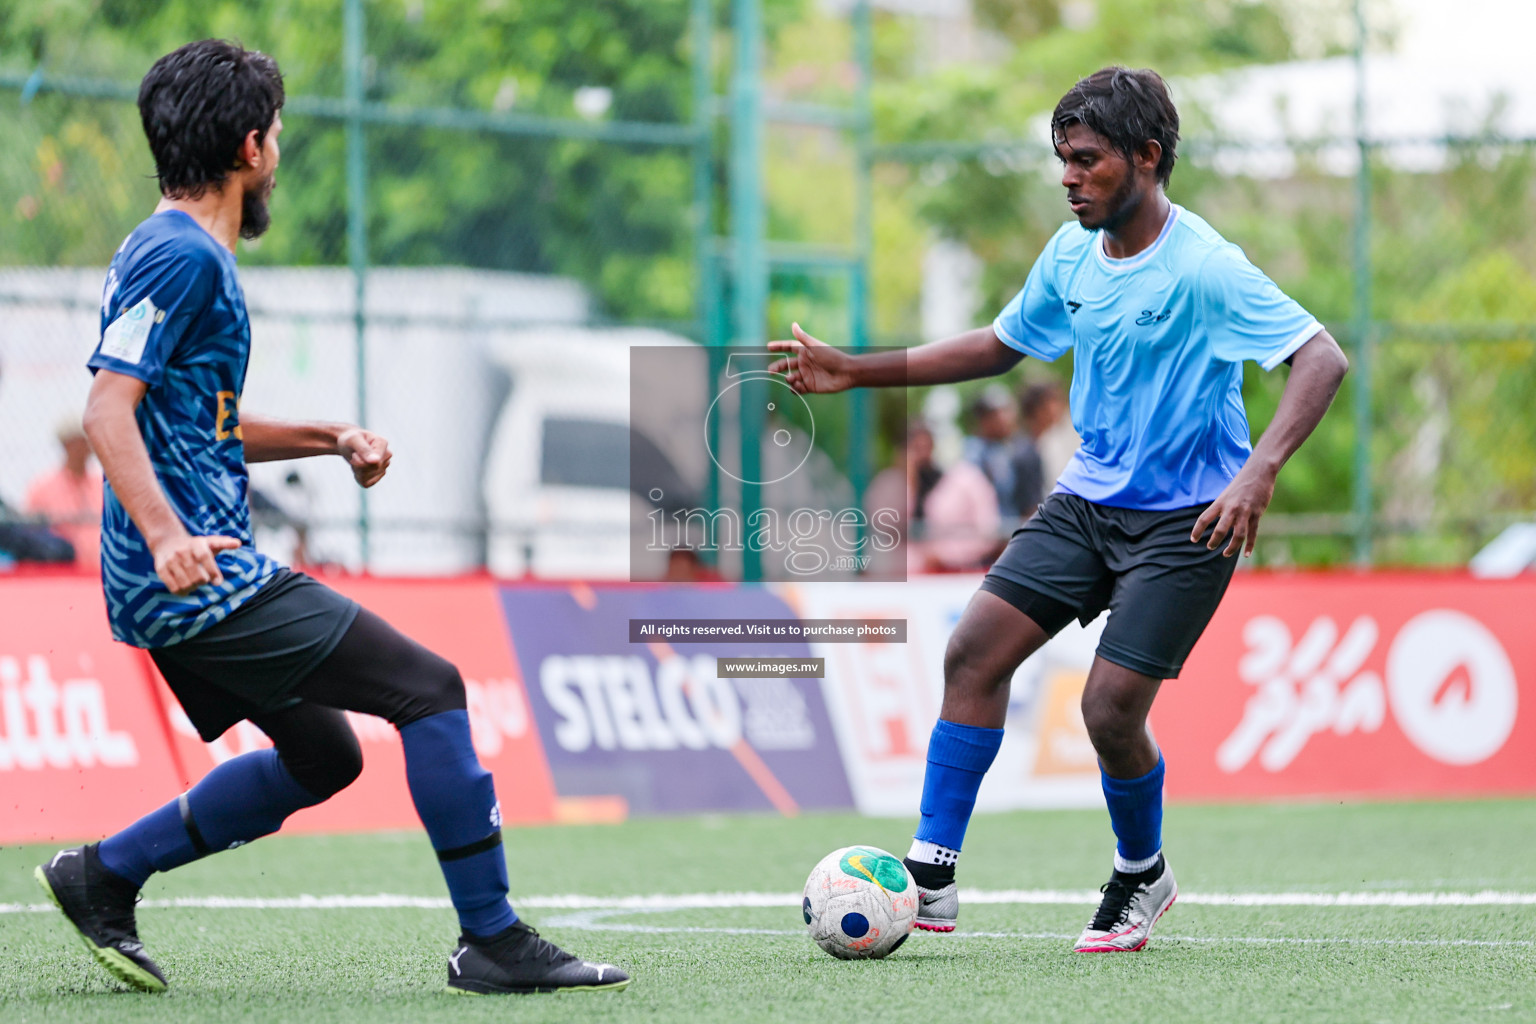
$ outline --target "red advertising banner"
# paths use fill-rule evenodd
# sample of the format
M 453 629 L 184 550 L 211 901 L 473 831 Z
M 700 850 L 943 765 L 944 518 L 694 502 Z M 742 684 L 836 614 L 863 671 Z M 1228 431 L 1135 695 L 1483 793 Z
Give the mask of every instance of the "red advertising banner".
M 67 576 L 8 579 L 0 587 L 0 842 L 40 841 L 102 835 L 126 825 L 182 790 L 182 781 L 171 754 L 164 718 L 158 710 L 144 654 L 111 640 L 99 579 Z
M 0 581 L 0 842 L 72 840 L 106 835 L 177 795 L 225 759 L 270 743 L 251 723 L 241 723 L 211 744 L 202 744 L 146 654 L 111 640 L 98 579 L 81 577 L 20 577 Z M 557 814 L 554 787 L 509 640 L 495 585 L 486 580 L 392 581 L 347 579 L 327 582 L 384 617 L 403 632 L 456 663 L 465 679 L 474 742 L 482 761 L 496 777 L 504 820 L 509 824 L 551 821 Z M 283 830 L 320 832 L 420 827 L 406 786 L 401 748 L 395 729 L 381 719 L 352 715 L 366 764 L 361 778 L 339 795 L 288 820 Z
M 1168 791 L 1174 799 L 1242 799 L 1353 795 L 1400 797 L 1536 792 L 1536 580 L 1479 580 L 1460 575 L 1356 574 L 1238 577 L 1179 679 L 1165 683 L 1151 718 L 1155 734 L 1169 755 Z
M 1158 740 L 1169 753 L 1169 796 L 1182 800 L 1536 794 L 1536 578 L 1490 582 L 1457 574 L 1241 575 L 1178 680 L 1165 684 L 1151 718 Z M 698 720 L 698 709 L 654 720 L 641 712 L 673 692 L 655 674 L 672 663 L 655 650 L 629 651 L 619 622 L 603 651 L 587 620 L 551 598 L 551 591 L 483 580 L 395 581 L 344 579 L 332 584 L 457 664 L 465 677 L 476 748 L 496 779 L 508 823 L 621 817 L 625 800 L 591 794 L 572 780 L 592 758 L 608 758 L 612 780 L 662 762 L 695 735 L 662 731 Z M 226 758 L 266 742 L 254 726 L 240 725 L 211 745 L 198 740 L 145 655 L 110 639 L 97 579 L 71 576 L 14 576 L 0 580 L 0 842 L 72 840 L 106 835 L 173 796 Z M 827 657 L 828 677 L 819 689 L 795 690 L 798 717 L 782 715 L 785 687 L 757 687 L 714 709 L 767 750 L 749 766 L 791 788 L 809 722 L 817 738 L 836 730 L 839 758 L 858 793 L 870 788 L 865 746 L 842 742 L 854 727 L 849 706 L 881 699 L 852 648 Z M 366 762 L 362 778 L 328 803 L 295 816 L 289 830 L 328 831 L 417 827 L 395 730 L 381 720 L 354 715 Z M 555 751 L 571 792 L 558 797 L 541 731 L 575 747 L 576 712 L 595 714 L 598 688 L 554 671 L 637 664 L 648 671 L 600 688 L 612 743 L 593 733 L 593 749 Z M 953 627 L 953 581 L 914 580 L 903 586 L 912 636 L 936 639 Z M 697 602 L 712 616 L 751 611 L 721 589 L 668 588 L 666 602 Z M 1054 689 L 1042 707 L 1046 722 L 1071 720 L 1072 694 Z M 1068 664 L 1064 636 L 1038 665 Z M 1060 771 L 1039 745 L 1033 776 Z M 739 806 L 712 796 L 695 806 Z M 522 673 L 538 667 L 531 694 Z M 626 589 L 605 591 L 618 608 Z M 724 754 L 743 764 L 734 743 Z
M 554 788 L 527 699 L 519 667 L 513 657 L 494 584 L 477 580 L 387 580 L 340 578 L 324 582 L 362 604 L 408 636 L 452 661 L 464 676 L 473 738 L 481 761 L 497 780 L 497 793 L 505 824 L 548 822 L 556 817 Z M 395 729 L 381 718 L 350 714 L 364 757 L 364 771 L 357 781 L 327 802 L 295 814 L 283 825 L 284 832 L 328 832 L 420 828 L 406 784 L 402 749 Z M 169 711 L 179 758 L 194 783 L 226 758 L 271 744 L 254 725 L 244 721 L 211 744 L 203 744 L 164 683 L 155 676 Z

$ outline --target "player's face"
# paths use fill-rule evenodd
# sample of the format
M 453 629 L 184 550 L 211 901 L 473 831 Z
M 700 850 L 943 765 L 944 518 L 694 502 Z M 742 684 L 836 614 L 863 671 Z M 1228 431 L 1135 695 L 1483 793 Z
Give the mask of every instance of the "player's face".
M 1103 229 L 1112 233 L 1129 219 L 1142 198 L 1138 190 L 1134 166 L 1131 161 L 1104 138 L 1082 124 L 1071 124 L 1056 139 L 1056 152 L 1063 164 L 1062 183 L 1067 191 L 1068 205 L 1083 227 L 1090 230 Z
M 275 171 L 280 159 L 278 137 L 282 129 L 281 117 L 278 113 L 263 140 L 261 168 L 264 173 L 259 179 L 245 189 L 242 201 L 241 237 L 248 240 L 260 237 L 270 226 L 269 198 L 275 186 Z

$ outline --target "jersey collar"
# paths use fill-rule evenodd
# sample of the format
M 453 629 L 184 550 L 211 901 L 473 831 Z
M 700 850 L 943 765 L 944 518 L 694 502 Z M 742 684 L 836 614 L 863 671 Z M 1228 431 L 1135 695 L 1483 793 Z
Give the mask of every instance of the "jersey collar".
M 1100 236 L 1094 241 L 1093 249 L 1102 267 L 1113 272 L 1121 272 L 1133 270 L 1147 264 L 1161 250 L 1184 209 L 1177 204 L 1170 203 L 1169 213 L 1157 237 L 1151 245 L 1141 252 L 1133 256 L 1120 259 L 1109 257 L 1104 250 L 1104 236 L 1102 230 L 1096 233 Z

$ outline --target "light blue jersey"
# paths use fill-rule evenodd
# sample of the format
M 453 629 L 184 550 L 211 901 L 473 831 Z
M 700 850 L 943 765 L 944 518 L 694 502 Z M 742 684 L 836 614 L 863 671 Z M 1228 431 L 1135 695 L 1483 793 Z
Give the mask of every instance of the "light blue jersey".
M 237 537 L 243 546 L 215 555 L 224 582 L 202 586 L 185 595 L 172 595 L 157 576 L 152 553 L 109 484 L 106 489 L 102 525 L 102 579 L 114 638 L 147 649 L 179 643 L 216 623 L 255 595 L 281 566 L 254 550 L 248 503 L 248 483 L 238 411 L 249 356 L 250 327 L 234 256 L 186 214 L 172 209 L 151 216 L 128 237 L 112 260 L 102 298 L 102 340 L 87 365 L 134 377 L 149 386 L 135 414 L 155 473 L 168 502 L 191 534 Z
M 1321 330 L 1322 326 L 1201 218 L 1174 204 L 1159 237 L 1148 249 L 1128 259 L 1112 259 L 1104 253 L 1102 234 L 1070 221 L 1054 235 L 1035 262 L 1024 287 L 995 320 L 994 329 L 1004 344 L 1047 363 L 1072 350 L 1075 356 L 1069 408 L 1082 445 L 1061 476 L 1056 488 L 1111 507 L 1167 511 L 1209 502 L 1219 495 L 1251 454 L 1249 429 L 1241 392 L 1243 361 L 1252 359 L 1271 371 Z

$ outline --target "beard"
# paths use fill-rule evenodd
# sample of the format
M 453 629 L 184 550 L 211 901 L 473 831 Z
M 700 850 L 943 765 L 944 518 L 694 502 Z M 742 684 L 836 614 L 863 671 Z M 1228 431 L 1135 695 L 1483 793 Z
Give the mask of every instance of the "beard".
M 239 233 L 241 238 L 247 240 L 257 239 L 267 231 L 270 226 L 271 217 L 269 205 L 270 196 L 275 186 L 275 174 L 264 179 L 258 187 L 245 191 L 242 198 L 241 224 Z
M 1137 194 L 1135 186 L 1135 178 L 1132 170 L 1128 168 L 1120 185 L 1104 204 L 1108 212 L 1096 223 L 1084 223 L 1083 226 L 1089 230 L 1104 230 L 1110 233 L 1118 231 L 1139 209 L 1143 197 Z

